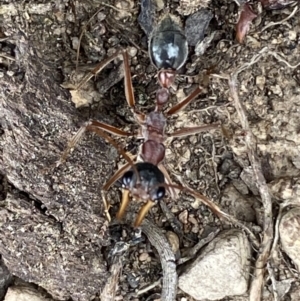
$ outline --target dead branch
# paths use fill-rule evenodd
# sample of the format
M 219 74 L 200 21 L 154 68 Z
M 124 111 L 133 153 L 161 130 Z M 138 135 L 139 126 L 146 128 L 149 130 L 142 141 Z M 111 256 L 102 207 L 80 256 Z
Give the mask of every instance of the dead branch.
M 141 227 L 143 231 L 148 238 L 150 242 L 156 249 L 159 254 L 162 266 L 163 272 L 163 284 L 161 296 L 161 300 L 172 301 L 176 300 L 177 285 L 178 279 L 177 273 L 176 271 L 175 256 L 172 251 L 171 247 L 162 231 L 155 225 L 148 220 L 144 220 L 144 221 Z
M 272 205 L 271 196 L 265 179 L 263 175 L 261 165 L 256 155 L 256 141 L 250 129 L 248 120 L 239 98 L 236 86 L 237 84 L 237 76 L 238 72 L 230 76 L 229 81 L 230 92 L 233 98 L 234 104 L 243 128 L 245 132 L 245 142 L 248 150 L 248 154 L 251 165 L 252 166 L 254 175 L 261 198 L 264 209 L 264 213 L 263 238 L 255 266 L 254 277 L 250 286 L 250 294 L 249 301 L 257 301 L 261 300 L 262 288 L 263 288 L 265 267 L 270 254 L 270 250 L 274 235 L 273 230 L 273 224 Z

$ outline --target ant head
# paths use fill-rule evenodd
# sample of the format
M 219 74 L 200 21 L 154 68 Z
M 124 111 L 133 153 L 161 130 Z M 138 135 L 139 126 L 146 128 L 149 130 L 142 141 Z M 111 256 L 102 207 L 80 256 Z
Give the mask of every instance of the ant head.
M 132 195 L 138 199 L 146 201 L 151 201 L 156 202 L 163 198 L 166 190 L 164 186 L 165 181 L 163 173 L 159 169 L 158 167 L 150 163 L 145 162 L 141 162 L 134 165 L 136 170 L 132 169 L 128 171 L 123 175 L 122 182 L 123 187 L 131 192 Z

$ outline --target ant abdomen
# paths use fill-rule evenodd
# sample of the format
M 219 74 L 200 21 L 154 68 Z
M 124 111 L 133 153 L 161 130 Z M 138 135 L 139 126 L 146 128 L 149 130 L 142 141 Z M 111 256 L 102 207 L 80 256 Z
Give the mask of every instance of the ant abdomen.
M 170 69 L 177 70 L 182 67 L 185 63 L 187 58 L 188 52 L 188 47 L 187 40 L 183 31 L 180 25 L 176 20 L 174 16 L 167 14 L 159 23 L 153 32 L 150 38 L 149 43 L 149 55 L 153 64 L 159 69 Z

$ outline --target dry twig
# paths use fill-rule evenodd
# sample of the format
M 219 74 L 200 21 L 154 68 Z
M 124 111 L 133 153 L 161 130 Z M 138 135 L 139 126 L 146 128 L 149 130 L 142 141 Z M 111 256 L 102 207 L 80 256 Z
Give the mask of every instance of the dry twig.
M 159 285 L 160 285 L 161 281 L 161 279 L 160 279 L 156 281 L 147 286 L 142 289 L 141 289 L 137 292 L 137 296 L 144 294 L 150 290 L 154 288 Z
M 168 301 L 172 301 L 176 300 L 177 286 L 178 278 L 176 270 L 175 257 L 169 244 L 165 236 L 159 228 L 148 220 L 144 220 L 144 221 L 141 227 L 143 231 L 148 238 L 150 242 L 156 249 L 160 257 L 161 262 L 163 271 L 163 284 L 161 296 L 161 300 Z
M 220 231 L 219 229 L 211 233 L 206 237 L 201 239 L 200 240 L 195 246 L 190 249 L 187 255 L 187 256 L 180 258 L 180 260 L 178 260 L 178 265 L 180 265 L 186 262 L 195 257 L 198 252 L 207 244 L 213 240 L 218 234 Z
M 256 184 L 259 191 L 264 209 L 264 219 L 263 232 L 264 234 L 259 253 L 255 266 L 254 277 L 250 286 L 250 294 L 249 301 L 260 301 L 262 292 L 265 266 L 269 257 L 271 245 L 273 240 L 273 226 L 272 205 L 271 196 L 262 171 L 261 165 L 256 155 L 256 142 L 249 125 L 246 115 L 239 98 L 236 86 L 237 84 L 237 79 L 238 71 L 229 77 L 229 84 L 230 90 L 234 103 L 236 109 L 244 131 L 245 131 L 245 142 L 248 150 L 248 154 L 251 165 L 252 166 Z
M 87 27 L 89 24 L 102 9 L 102 7 L 99 8 L 101 9 L 99 9 L 94 13 L 83 27 L 79 37 L 78 48 L 77 46 L 76 57 L 76 70 L 77 72 L 79 58 L 80 50 L 81 41 L 83 36 L 85 32 Z
M 280 25 L 282 24 L 291 18 L 295 15 L 298 9 L 298 6 L 296 6 L 290 15 L 282 20 L 277 22 L 271 22 L 266 25 L 261 31 L 262 32 L 268 28 L 276 25 Z
M 10 55 L 9 55 L 5 53 L 0 53 L 0 57 L 6 58 L 7 59 L 11 61 L 15 61 L 15 58 Z M 0 41 L 1 43 L 1 39 Z

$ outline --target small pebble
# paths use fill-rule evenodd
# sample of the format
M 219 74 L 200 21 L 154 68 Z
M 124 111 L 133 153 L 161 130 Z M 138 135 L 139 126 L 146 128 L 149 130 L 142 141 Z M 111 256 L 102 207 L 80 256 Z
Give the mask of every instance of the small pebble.
M 179 214 L 178 218 L 183 224 L 187 224 L 188 222 L 188 212 L 189 211 L 185 210 Z
M 179 239 L 177 235 L 173 232 L 171 231 L 167 231 L 166 236 L 171 246 L 171 248 L 174 254 L 176 254 L 178 252 L 179 248 Z
M 127 51 L 130 57 L 135 57 L 137 54 L 137 49 L 134 47 L 129 47 L 128 46 Z
M 140 254 L 139 257 L 139 261 L 144 262 L 144 261 L 148 261 L 149 259 L 150 258 L 148 253 L 144 252 Z
M 198 221 L 197 220 L 194 216 L 195 215 L 191 215 L 188 217 L 188 221 L 194 225 L 198 225 Z
M 72 47 L 75 51 L 76 50 L 78 49 L 78 45 L 79 41 L 78 37 L 73 37 L 71 38 L 72 42 Z
M 296 40 L 297 38 L 297 32 L 295 31 L 289 31 L 289 39 L 292 40 Z
M 100 22 L 104 20 L 106 18 L 106 14 L 102 13 L 104 12 L 99 12 L 97 15 L 98 22 L 99 20 Z
M 265 83 L 265 77 L 263 76 L 257 76 L 256 79 L 256 84 L 261 91 L 264 89 Z

